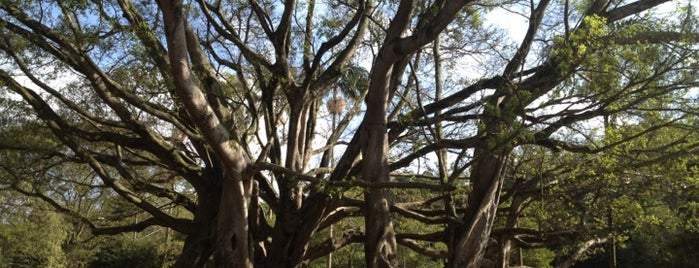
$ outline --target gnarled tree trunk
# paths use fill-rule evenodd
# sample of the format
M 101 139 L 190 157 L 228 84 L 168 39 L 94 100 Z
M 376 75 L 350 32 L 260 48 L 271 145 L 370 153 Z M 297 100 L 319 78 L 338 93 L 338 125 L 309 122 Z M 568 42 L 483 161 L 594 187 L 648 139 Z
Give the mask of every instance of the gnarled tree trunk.
M 223 171 L 220 186 L 221 191 L 213 236 L 215 241 L 215 261 L 218 267 L 252 267 L 252 258 L 249 235 L 248 205 L 250 201 L 252 186 L 249 176 L 244 178 L 243 173 L 248 164 L 243 152 L 237 143 L 231 141 L 231 134 L 213 110 L 199 85 L 194 81 L 193 74 L 190 68 L 188 46 L 185 31 L 184 7 L 182 1 L 159 1 L 163 14 L 163 19 L 174 86 L 181 100 L 195 125 L 199 130 L 219 161 Z
M 460 237 L 450 258 L 448 266 L 453 268 L 462 267 L 474 268 L 479 267 L 484 256 L 485 250 L 489 240 L 497 210 L 502 185 L 503 171 L 507 157 L 506 153 L 499 155 L 493 155 L 481 150 L 476 150 L 476 156 L 474 168 L 470 177 L 473 187 L 468 199 L 468 207 L 464 219 L 465 224 L 456 232 L 460 233 Z

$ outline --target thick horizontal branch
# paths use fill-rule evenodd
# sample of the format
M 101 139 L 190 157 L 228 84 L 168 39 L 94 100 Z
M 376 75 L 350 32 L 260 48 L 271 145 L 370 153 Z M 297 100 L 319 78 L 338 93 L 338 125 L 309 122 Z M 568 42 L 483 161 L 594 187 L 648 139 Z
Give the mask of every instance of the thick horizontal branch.
M 617 8 L 613 9 L 601 15 L 606 18 L 608 22 L 612 22 L 617 21 L 624 18 L 641 12 L 652 8 L 664 3 L 671 1 L 669 0 L 639 0 Z
M 24 195 L 37 198 L 49 204 L 57 212 L 72 218 L 78 220 L 89 227 L 92 234 L 95 235 L 114 235 L 129 232 L 139 232 L 150 226 L 166 226 L 165 223 L 157 218 L 153 217 L 147 219 L 136 223 L 121 226 L 101 227 L 94 224 L 94 222 L 81 214 L 62 205 L 52 198 L 44 194 L 37 191 L 32 191 L 24 189 L 16 184 L 12 184 L 10 188 Z M 180 219 L 181 222 L 176 230 L 182 231 L 187 226 L 189 221 Z
M 317 245 L 309 247 L 304 258 L 305 261 L 312 261 L 319 258 L 327 255 L 350 244 L 363 242 L 364 238 L 364 234 L 363 231 L 355 229 L 350 229 L 338 236 L 331 237 L 331 238 L 324 241 Z
M 91 229 L 92 234 L 97 235 L 115 235 L 128 232 L 140 232 L 147 228 L 151 226 L 162 225 L 162 223 L 156 218 L 152 217 L 145 220 L 135 223 L 127 225 L 108 227 L 100 227 L 92 226 Z
M 635 45 L 640 43 L 643 44 L 645 43 L 652 44 L 666 43 L 676 41 L 684 41 L 695 42 L 693 43 L 699 42 L 699 33 L 683 33 L 679 32 L 659 31 L 642 31 L 629 36 L 625 36 L 621 37 L 613 36 L 608 37 L 607 39 L 615 44 L 620 45 Z
M 437 216 L 430 216 L 424 215 L 416 211 L 411 210 L 406 208 L 399 205 L 391 205 L 391 211 L 403 216 L 409 218 L 428 224 L 442 224 L 453 223 L 457 224 L 461 222 L 458 218 L 446 216 L 442 214 L 443 215 Z
M 481 80 L 449 96 L 409 112 L 406 115 L 402 121 L 408 122 L 412 122 L 431 114 L 435 113 L 452 106 L 462 101 L 476 93 L 484 89 L 493 88 L 491 89 L 497 88 L 505 81 L 501 76 Z M 389 133 L 389 142 L 394 141 L 406 128 L 406 126 L 400 124 L 391 126 Z
M 596 245 L 606 243 L 608 240 L 608 238 L 593 238 L 579 244 L 577 250 L 566 259 L 562 262 L 557 265 L 556 264 L 556 268 L 567 268 L 571 266 L 586 252 L 592 247 Z
M 396 170 L 399 168 L 404 167 L 408 165 L 414 160 L 418 158 L 441 149 L 454 148 L 462 149 L 473 148 L 477 146 L 482 143 L 480 138 L 476 137 L 469 137 L 471 138 L 457 140 L 449 139 L 442 139 L 421 148 L 397 161 L 394 162 L 389 165 L 389 170 Z
M 480 115 L 476 114 L 451 115 L 445 113 L 438 116 L 431 117 L 420 120 L 418 120 L 407 122 L 392 121 L 387 124 L 389 128 L 401 127 L 412 126 L 431 126 L 437 123 L 444 122 L 456 122 L 463 123 L 471 120 L 475 120 L 479 119 Z
M 574 239 L 574 236 L 580 233 L 576 230 L 567 230 L 547 232 L 540 232 L 542 231 L 526 228 L 498 228 L 492 230 L 491 236 L 496 237 L 504 237 L 510 239 L 515 242 L 516 246 L 524 248 L 539 248 L 544 247 L 551 243 Z
M 448 252 L 445 250 L 441 250 L 428 247 L 422 245 L 411 239 L 403 238 L 397 238 L 396 241 L 398 244 L 406 247 L 422 255 L 438 259 L 444 259 L 448 257 Z
M 368 182 L 363 180 L 357 179 L 342 181 L 332 181 L 320 179 L 310 175 L 293 171 L 284 167 L 270 163 L 264 162 L 258 162 L 253 165 L 259 170 L 267 170 L 286 175 L 290 178 L 297 180 L 315 183 L 325 184 L 332 187 L 342 187 L 349 188 L 353 187 L 370 188 L 383 188 L 406 189 L 428 189 L 438 191 L 451 191 L 457 189 L 453 186 L 449 185 L 441 185 L 416 182 Z
M 322 230 L 346 218 L 351 217 L 359 217 L 365 214 L 363 207 L 364 202 L 360 202 L 360 204 L 356 204 L 353 206 L 347 206 L 339 207 L 335 209 L 324 218 L 322 222 L 318 226 L 318 230 Z
M 407 239 L 424 241 L 431 242 L 438 242 L 443 241 L 445 235 L 444 231 L 437 231 L 439 232 L 425 233 L 400 233 L 396 234 L 396 238 L 399 239 Z

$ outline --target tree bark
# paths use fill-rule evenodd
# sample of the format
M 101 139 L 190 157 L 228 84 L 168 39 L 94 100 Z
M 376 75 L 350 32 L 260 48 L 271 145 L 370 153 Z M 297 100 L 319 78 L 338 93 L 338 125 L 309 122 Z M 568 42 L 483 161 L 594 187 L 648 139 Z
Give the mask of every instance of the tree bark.
M 374 188 L 368 191 L 365 196 L 367 211 L 365 222 L 366 235 L 365 248 L 367 267 L 391 267 L 395 266 L 396 251 L 396 241 L 392 223 L 390 217 L 391 193 L 390 189 Z M 387 138 L 385 126 L 373 125 L 375 126 L 367 125 L 368 127 L 363 128 L 361 134 L 365 138 L 364 143 L 364 149 L 362 153 L 365 165 L 362 170 L 362 174 L 363 178 L 372 182 L 382 182 L 389 181 L 387 165 Z
M 306 237 L 303 230 L 307 230 L 307 226 L 301 225 L 304 219 L 300 217 L 303 203 L 303 183 L 292 176 L 294 175 L 282 175 L 279 185 L 280 201 L 272 240 L 275 242 L 270 251 L 270 255 L 264 267 L 297 267 L 301 262 L 310 237 Z M 304 94 L 299 89 L 292 90 L 287 98 L 289 102 L 289 125 L 287 141 L 285 167 L 291 171 L 302 172 L 304 168 L 306 128 L 307 107 L 304 107 Z
M 501 268 L 505 268 L 509 267 L 509 263 L 510 253 L 512 249 L 513 243 L 512 239 L 514 238 L 509 234 L 505 234 L 498 237 L 499 251 L 496 262 L 496 267 Z M 518 223 L 518 219 L 520 215 L 520 208 L 525 199 L 525 197 L 517 193 L 512 194 L 512 199 L 505 224 L 505 228 L 516 228 Z M 515 188 L 514 191 L 518 191 Z
M 593 246 L 607 242 L 609 240 L 606 238 L 594 238 L 584 242 L 579 245 L 577 250 L 570 256 L 565 260 L 556 266 L 556 268 L 566 268 L 570 267 L 588 250 Z
M 203 135 L 206 141 L 218 159 L 223 170 L 220 186 L 220 198 L 214 235 L 215 239 L 215 262 L 218 267 L 252 267 L 252 258 L 249 236 L 248 207 L 252 184 L 248 178 L 243 178 L 243 172 L 247 166 L 247 161 L 239 145 L 231 142 L 231 135 L 213 110 L 199 85 L 195 83 L 190 67 L 185 27 L 184 9 L 181 1 L 159 1 L 163 14 L 163 18 L 170 62 L 175 88 L 195 125 Z
M 468 205 L 464 220 L 467 224 L 463 225 L 459 230 L 460 236 L 459 240 L 448 263 L 448 267 L 456 268 L 461 267 L 475 268 L 480 266 L 484 256 L 486 247 L 489 240 L 497 210 L 501 191 L 503 172 L 508 152 L 503 152 L 496 154 L 479 149 L 477 149 L 475 163 L 470 179 L 473 187 L 468 199 Z
M 214 252 L 214 241 L 211 240 L 213 229 L 212 223 L 216 216 L 217 209 L 215 205 L 219 203 L 218 196 L 213 194 L 204 194 L 199 198 L 198 208 L 194 216 L 194 221 L 196 226 L 195 233 L 187 236 L 185 240 L 183 249 L 174 266 L 176 268 L 200 268 L 205 266 Z
M 389 181 L 388 158 L 388 144 L 386 111 L 389 94 L 388 86 L 392 68 L 393 60 L 380 57 L 372 71 L 370 87 L 366 100 L 367 109 L 364 120 L 360 128 L 360 136 L 361 152 L 363 159 L 363 165 L 361 173 L 363 179 L 372 183 Z M 390 189 L 382 189 L 372 188 L 365 195 L 367 211 L 365 219 L 365 258 L 367 267 L 393 267 L 396 255 L 396 241 L 390 217 L 391 195 Z
M 369 88 L 366 99 L 366 113 L 359 132 L 363 167 L 361 171 L 362 178 L 371 183 L 381 183 L 390 182 L 388 160 L 388 153 L 387 110 L 391 95 L 391 83 L 392 77 L 401 75 L 406 58 L 422 46 L 433 41 L 454 18 L 464 5 L 469 4 L 468 0 L 436 2 L 433 6 L 439 10 L 432 19 L 410 36 L 402 38 L 403 33 L 407 30 L 410 23 L 411 15 L 415 8 L 413 1 L 401 1 L 389 27 L 386 31 L 386 38 L 375 61 L 371 71 Z M 365 218 L 365 259 L 367 267 L 391 267 L 395 266 L 397 246 L 395 235 L 390 217 L 391 193 L 390 189 L 380 189 L 372 188 L 365 195 L 367 214 Z

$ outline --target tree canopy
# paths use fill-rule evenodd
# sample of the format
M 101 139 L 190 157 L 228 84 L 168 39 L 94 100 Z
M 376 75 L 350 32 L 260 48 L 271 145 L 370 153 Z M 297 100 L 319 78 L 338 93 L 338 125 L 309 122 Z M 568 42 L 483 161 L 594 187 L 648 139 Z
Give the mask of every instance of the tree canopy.
M 650 240 L 665 239 L 660 245 L 669 248 L 699 240 L 699 158 L 697 86 L 699 82 L 699 24 L 691 1 L 645 0 L 562 0 L 518 1 L 430 0 L 275 1 L 209 0 L 24 1 L 0 0 L 0 185 L 3 190 L 1 209 L 15 211 L 0 222 L 7 231 L 0 233 L 0 254 L 16 241 L 17 220 L 59 228 L 41 245 L 46 254 L 33 265 L 55 267 L 71 262 L 57 252 L 57 242 L 66 250 L 96 236 L 114 235 L 121 239 L 94 252 L 93 260 L 80 254 L 84 265 L 124 265 L 119 258 L 144 259 L 144 268 L 170 263 L 176 267 L 286 267 L 331 266 L 335 259 L 343 266 L 396 267 L 409 264 L 452 267 L 504 267 L 522 265 L 569 267 L 583 260 L 592 263 L 604 255 L 614 262 L 634 259 L 627 254 L 652 250 Z M 145 235 L 128 240 L 124 234 L 154 232 L 167 243 L 176 240 L 177 260 L 167 259 L 173 248 L 156 251 Z M 682 265 L 680 257 L 647 253 L 661 265 Z M 662 226 L 666 227 L 666 237 L 652 236 Z M 130 250 L 129 242 L 144 250 Z

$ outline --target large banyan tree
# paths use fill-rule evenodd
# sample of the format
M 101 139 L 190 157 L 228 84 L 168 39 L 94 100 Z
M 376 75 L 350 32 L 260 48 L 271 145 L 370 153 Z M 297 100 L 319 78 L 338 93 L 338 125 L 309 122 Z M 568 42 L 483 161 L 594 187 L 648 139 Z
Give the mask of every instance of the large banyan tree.
M 185 239 L 176 267 L 201 267 L 212 262 L 218 267 L 300 267 L 352 244 L 363 244 L 365 267 L 396 267 L 399 254 L 407 250 L 441 261 L 446 267 L 479 267 L 488 263 L 506 267 L 510 248 L 526 244 L 532 230 L 499 227 L 496 218 L 519 201 L 509 199 L 521 184 L 511 183 L 513 166 L 533 156 L 526 151 L 535 148 L 555 154 L 596 155 L 673 126 L 678 133 L 691 132 L 696 112 L 691 88 L 697 86 L 697 21 L 690 3 L 661 0 L 542 0 L 538 1 L 406 0 L 284 0 L 245 1 L 241 0 L 116 0 L 26 1 L 0 0 L 0 77 L 3 127 L 0 148 L 10 164 L 3 165 L 3 185 L 42 200 L 89 227 L 96 236 L 137 231 L 156 225 L 179 232 Z M 131 220 L 114 221 L 68 204 L 69 196 L 102 198 L 101 208 L 120 206 L 135 211 Z M 616 136 L 608 133 L 628 125 L 636 127 Z M 686 135 L 665 141 L 674 149 Z M 537 234 L 540 244 L 556 235 Z M 73 176 L 70 170 L 83 170 L 84 175 Z M 654 120 L 640 120 L 654 114 Z

